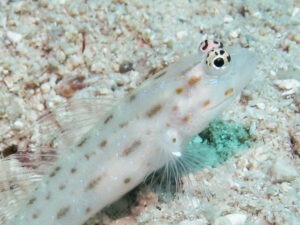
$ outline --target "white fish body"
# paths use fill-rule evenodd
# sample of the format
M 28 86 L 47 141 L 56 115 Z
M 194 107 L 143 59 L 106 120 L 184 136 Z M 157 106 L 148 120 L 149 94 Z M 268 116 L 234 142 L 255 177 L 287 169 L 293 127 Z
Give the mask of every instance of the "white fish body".
M 205 63 L 207 55 L 200 53 L 189 57 L 163 70 L 155 75 L 130 94 L 104 116 L 85 137 L 80 144 L 71 149 L 69 153 L 55 163 L 49 174 L 44 176 L 37 188 L 30 194 L 15 217 L 3 224 L 16 225 L 80 225 L 104 207 L 112 203 L 143 181 L 146 176 L 173 160 L 181 157 L 183 149 L 194 135 L 204 129 L 210 121 L 223 111 L 233 97 L 241 91 L 253 75 L 255 67 L 254 55 L 248 50 L 240 48 L 228 48 L 232 60 L 226 64 L 226 68 L 211 68 Z

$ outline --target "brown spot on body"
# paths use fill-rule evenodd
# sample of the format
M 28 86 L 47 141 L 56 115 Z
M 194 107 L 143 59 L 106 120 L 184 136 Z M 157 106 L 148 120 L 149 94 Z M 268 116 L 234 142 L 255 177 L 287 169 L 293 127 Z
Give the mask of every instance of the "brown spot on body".
M 97 177 L 89 182 L 85 189 L 86 191 L 89 190 L 93 189 L 94 188 L 98 185 L 101 180 L 103 176 L 101 175 Z
M 206 100 L 203 104 L 204 107 L 206 107 L 210 105 L 211 101 L 210 100 Z
M 128 124 L 128 122 L 125 122 L 118 125 L 120 126 L 118 127 L 122 128 L 126 127 Z
M 50 200 L 51 196 L 51 192 L 49 192 L 45 198 L 46 200 Z
M 224 93 L 226 96 L 233 93 L 234 89 L 232 88 L 228 88 L 230 89 L 227 89 Z
M 182 120 L 185 124 L 186 123 L 189 121 L 190 117 L 187 115 L 183 117 Z
M 28 201 L 27 205 L 31 205 L 36 201 L 36 197 L 33 197 Z
M 177 88 L 176 90 L 176 94 L 181 94 L 183 91 L 183 89 L 181 88 Z
M 113 115 L 111 114 L 104 120 L 104 124 L 107 124 L 113 117 Z
M 148 117 L 151 117 L 158 113 L 162 108 L 162 105 L 161 104 L 157 104 L 155 105 L 146 113 Z
M 70 210 L 70 206 L 68 206 L 61 208 L 57 213 L 56 218 L 59 219 L 63 218 Z
M 1 224 L 7 224 L 8 222 L 7 223 L 8 219 L 3 215 L 2 216 L 1 214 L 0 219 Z
M 173 138 L 172 141 L 174 143 L 178 140 L 175 138 Z
M 51 172 L 50 177 L 54 177 L 57 173 L 59 170 L 60 172 L 61 167 L 57 166 L 54 170 L 54 171 Z
M 87 140 L 87 138 L 85 138 L 76 146 L 79 147 L 83 146 L 83 145 Z
M 176 112 L 177 110 L 178 112 L 179 107 L 176 105 L 172 107 L 172 111 Z
M 133 152 L 137 147 L 141 145 L 141 141 L 137 140 L 138 141 L 134 141 L 129 147 L 125 148 L 123 152 L 122 153 L 123 158 L 125 156 L 127 156 Z
M 135 96 L 137 95 L 133 94 L 129 96 L 129 101 L 131 102 L 137 97 Z
M 59 186 L 59 190 L 63 190 L 67 187 L 63 184 L 62 184 Z
M 89 207 L 87 207 L 85 211 L 86 213 L 90 213 L 91 212 L 91 208 Z
M 192 76 L 188 81 L 189 86 L 193 86 L 197 84 L 197 83 L 201 81 L 202 77 L 201 79 L 201 76 L 196 77 L 198 76 Z
M 92 152 L 89 152 L 84 155 L 87 160 L 89 160 L 92 156 L 96 154 L 93 150 Z
M 103 140 L 102 142 L 101 140 L 100 147 L 103 148 L 107 145 L 107 140 Z
M 32 216 L 33 219 L 37 219 L 39 215 L 39 213 L 33 213 Z
M 125 180 L 124 178 L 124 183 L 126 184 L 130 182 L 132 180 L 130 178 L 126 178 Z
M 74 167 L 72 168 L 71 168 L 70 172 L 74 174 L 77 170 L 78 169 Z

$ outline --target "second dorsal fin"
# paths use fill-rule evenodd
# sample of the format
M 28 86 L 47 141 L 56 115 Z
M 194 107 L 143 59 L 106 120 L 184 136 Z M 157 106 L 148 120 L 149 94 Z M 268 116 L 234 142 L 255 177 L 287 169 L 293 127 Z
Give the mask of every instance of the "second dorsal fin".
M 110 111 L 117 101 L 115 98 L 111 97 L 102 96 L 102 98 L 80 98 L 61 105 L 55 108 L 55 110 L 47 112 L 38 119 L 30 128 L 22 133 L 23 140 L 15 147 L 14 151 L 10 151 L 10 154 L 4 154 L 0 155 L 0 224 L 6 224 L 15 214 L 18 210 L 23 199 L 27 197 L 28 193 L 32 192 L 42 178 L 60 157 L 64 157 L 72 147 L 79 144 L 82 139 L 97 123 L 106 113 Z

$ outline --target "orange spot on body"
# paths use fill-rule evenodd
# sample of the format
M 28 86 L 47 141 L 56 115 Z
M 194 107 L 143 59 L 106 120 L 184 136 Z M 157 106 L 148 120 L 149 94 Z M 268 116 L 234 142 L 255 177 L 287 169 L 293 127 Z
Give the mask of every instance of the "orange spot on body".
M 177 106 L 173 106 L 172 109 L 172 111 L 175 111 L 173 112 L 178 111 L 179 107 Z
M 59 219 L 63 218 L 70 210 L 71 207 L 69 206 L 62 208 L 57 212 L 56 218 Z
M 195 86 L 194 85 L 201 81 L 202 77 L 200 76 L 196 77 L 198 76 L 193 76 L 188 80 L 188 84 L 191 86 Z
M 185 124 L 186 123 L 189 121 L 190 117 L 187 115 L 183 117 L 182 120 Z
M 132 153 L 135 149 L 141 145 L 141 141 L 138 140 L 134 142 L 128 147 L 126 148 L 125 149 L 122 153 L 121 155 L 124 157 L 125 157 Z
M 147 113 L 147 116 L 150 117 L 154 116 L 156 114 L 162 109 L 162 105 L 158 104 L 157 104 L 151 108 Z
M 105 140 L 103 140 L 100 144 L 101 149 L 102 148 L 106 146 L 107 145 L 107 141 Z
M 181 88 L 177 88 L 176 91 L 177 94 L 181 94 L 183 91 L 183 89 Z
M 224 93 L 226 96 L 233 93 L 234 89 L 232 88 L 228 88 L 230 89 L 227 89 Z
M 210 105 L 211 101 L 210 100 L 206 100 L 203 104 L 204 107 L 208 107 L 206 106 Z

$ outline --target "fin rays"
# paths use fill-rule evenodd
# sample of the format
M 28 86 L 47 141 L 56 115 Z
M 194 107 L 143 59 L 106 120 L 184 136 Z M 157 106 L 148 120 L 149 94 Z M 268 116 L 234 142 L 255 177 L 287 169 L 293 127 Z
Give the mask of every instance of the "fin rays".
M 104 97 L 100 99 L 90 98 L 77 99 L 70 103 L 59 105 L 56 109 L 41 116 L 31 127 L 20 133 L 20 142 L 17 147 L 19 149 L 8 156 L 0 155 L 0 224 L 4 224 L 14 216 L 20 206 L 20 202 L 36 187 L 42 178 L 59 158 L 64 156 L 69 150 L 73 146 L 79 143 L 84 135 L 95 126 L 100 119 L 117 103 L 112 97 Z

